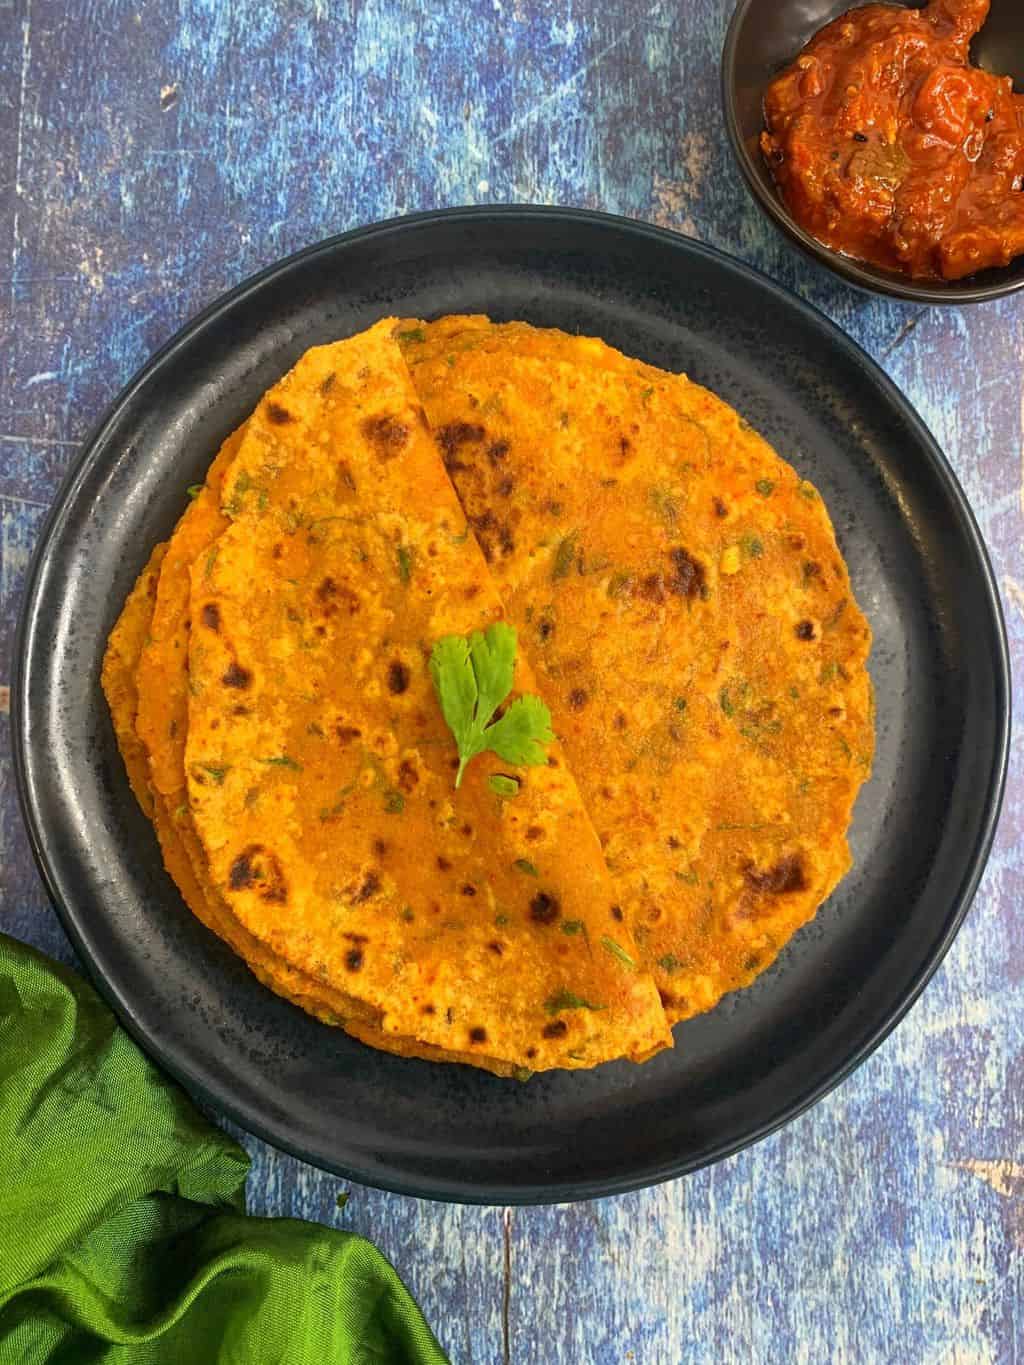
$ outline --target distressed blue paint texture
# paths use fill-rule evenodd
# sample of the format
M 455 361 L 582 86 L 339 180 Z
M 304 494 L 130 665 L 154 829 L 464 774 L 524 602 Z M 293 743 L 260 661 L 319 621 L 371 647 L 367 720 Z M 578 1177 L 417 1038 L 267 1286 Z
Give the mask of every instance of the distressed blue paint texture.
M 0 0 L 0 683 L 8 680 L 11 634 L 28 554 L 61 474 L 93 420 L 153 349 L 224 289 L 283 254 L 337 230 L 401 212 L 460 203 L 522 200 L 595 206 L 677 227 L 753 262 L 823 308 L 877 356 L 920 410 L 957 466 L 993 551 L 1019 674 L 1024 674 L 1021 421 L 1024 298 L 953 313 L 862 297 L 793 255 L 761 221 L 737 182 L 718 117 L 717 64 L 729 0 L 433 0 L 429 5 L 393 0 L 159 0 L 139 6 L 94 0 Z M 971 917 L 937 978 L 902 1027 L 840 1091 L 761 1146 L 690 1179 L 629 1197 L 569 1208 L 513 1211 L 446 1208 L 356 1188 L 343 1215 L 334 1208 L 339 1182 L 252 1141 L 254 1208 L 339 1222 L 375 1237 L 410 1283 L 458 1362 L 893 1362 L 904 1365 L 1024 1360 L 1024 927 L 1024 763 L 1016 750 L 998 845 Z M 0 786 L 4 927 L 69 961 L 72 955 L 47 904 L 15 812 L 5 730 Z

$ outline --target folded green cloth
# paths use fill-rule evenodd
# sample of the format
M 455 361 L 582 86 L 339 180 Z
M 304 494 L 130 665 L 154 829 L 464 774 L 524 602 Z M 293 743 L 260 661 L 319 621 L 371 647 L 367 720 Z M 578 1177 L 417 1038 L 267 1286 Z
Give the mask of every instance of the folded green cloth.
M 445 1365 L 446 1357 L 390 1263 L 361 1236 L 298 1221 L 245 1216 L 243 1189 L 249 1163 L 245 1151 L 202 1118 L 182 1091 L 150 1065 L 91 988 L 74 973 L 0 934 L 0 1365 L 154 1364 L 357 1365 L 386 1362 Z

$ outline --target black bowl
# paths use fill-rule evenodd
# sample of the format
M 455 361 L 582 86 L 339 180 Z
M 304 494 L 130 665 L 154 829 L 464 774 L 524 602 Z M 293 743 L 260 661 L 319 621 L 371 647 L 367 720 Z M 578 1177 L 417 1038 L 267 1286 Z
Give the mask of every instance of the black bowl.
M 796 223 L 779 195 L 757 142 L 763 127 L 763 95 L 772 78 L 790 63 L 819 29 L 853 6 L 849 0 L 739 0 L 729 27 L 722 56 L 722 91 L 725 120 L 732 147 L 748 188 L 769 219 L 798 247 L 847 281 L 870 291 L 927 304 L 955 304 L 976 302 L 1006 296 L 1024 287 L 1024 256 L 1004 268 L 986 271 L 960 281 L 948 283 L 918 283 L 910 278 L 852 259 L 819 243 Z M 1018 0 L 993 0 L 993 13 L 972 46 L 972 60 L 997 74 L 1022 74 L 1013 69 L 1024 61 L 1024 8 Z

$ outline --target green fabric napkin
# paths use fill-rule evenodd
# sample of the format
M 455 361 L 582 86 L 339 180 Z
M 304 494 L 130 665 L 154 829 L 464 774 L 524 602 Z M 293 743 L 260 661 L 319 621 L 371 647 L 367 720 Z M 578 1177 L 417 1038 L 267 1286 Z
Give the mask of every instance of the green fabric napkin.
M 74 973 L 0 933 L 0 1365 L 156 1365 L 157 1361 L 183 1365 L 361 1365 L 385 1362 L 446 1365 L 446 1357 L 390 1263 L 360 1236 L 294 1220 L 246 1217 L 243 1190 L 249 1163 L 244 1150 L 202 1118 L 182 1091 L 150 1065 L 91 988 Z

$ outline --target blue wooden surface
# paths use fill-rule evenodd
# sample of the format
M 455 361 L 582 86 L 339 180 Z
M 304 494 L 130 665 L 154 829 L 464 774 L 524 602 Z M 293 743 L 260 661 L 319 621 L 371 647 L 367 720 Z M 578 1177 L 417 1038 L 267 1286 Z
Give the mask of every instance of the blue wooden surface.
M 718 108 L 717 63 L 730 0 L 275 0 L 0 1 L 0 684 L 8 683 L 13 626 L 28 556 L 60 477 L 89 427 L 132 372 L 189 317 L 227 287 L 288 251 L 346 227 L 402 212 L 461 203 L 523 201 L 589 205 L 678 228 L 751 261 L 823 308 L 882 362 L 922 413 L 955 464 L 993 551 L 1018 673 L 1024 671 L 1022 388 L 1024 381 L 1024 297 L 966 311 L 926 310 L 858 295 L 792 254 L 758 217 L 729 159 Z M 1017 746 L 998 844 L 972 914 L 940 973 L 901 1028 L 841 1090 L 761 1146 L 687 1180 L 615 1200 L 535 1211 L 446 1207 L 356 1188 L 343 1214 L 335 1208 L 340 1182 L 251 1140 L 253 1209 L 332 1221 L 374 1237 L 413 1288 L 456 1362 L 882 1362 L 931 1364 L 1024 1361 L 1024 766 Z M 16 811 L 5 726 L 0 757 L 1 926 L 70 962 L 71 953 L 38 881 Z

